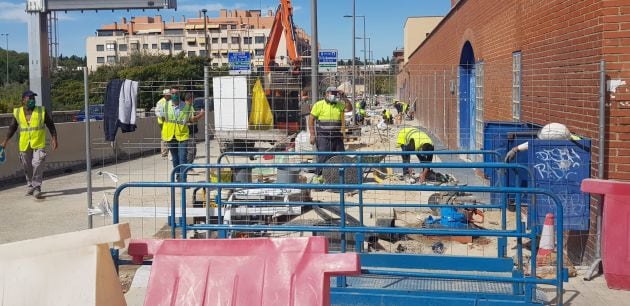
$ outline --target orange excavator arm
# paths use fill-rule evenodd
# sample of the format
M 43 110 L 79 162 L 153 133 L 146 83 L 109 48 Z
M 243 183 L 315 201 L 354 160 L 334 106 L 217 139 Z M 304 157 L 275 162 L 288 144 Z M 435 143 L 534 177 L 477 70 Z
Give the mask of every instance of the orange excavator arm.
M 276 53 L 283 33 L 285 34 L 287 52 L 291 65 L 294 70 L 299 70 L 301 58 L 297 51 L 294 22 L 293 24 L 293 9 L 291 4 L 291 0 L 281 0 L 277 10 L 273 24 L 270 32 L 270 36 L 267 42 L 264 54 L 264 65 L 265 73 L 270 72 L 270 68 L 275 62 Z

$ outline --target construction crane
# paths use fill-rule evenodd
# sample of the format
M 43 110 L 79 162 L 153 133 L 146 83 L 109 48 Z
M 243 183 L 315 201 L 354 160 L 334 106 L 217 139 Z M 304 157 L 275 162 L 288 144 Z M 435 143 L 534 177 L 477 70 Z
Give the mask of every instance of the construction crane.
M 287 53 L 290 63 L 290 67 L 294 73 L 299 73 L 301 62 L 302 60 L 300 54 L 298 54 L 297 47 L 295 29 L 293 18 L 293 8 L 290 0 L 281 0 L 276 12 L 274 21 L 271 29 L 269 38 L 265 47 L 264 56 L 264 70 L 266 74 L 270 73 L 273 67 L 279 67 L 275 61 L 278 48 L 283 32 L 285 36 Z

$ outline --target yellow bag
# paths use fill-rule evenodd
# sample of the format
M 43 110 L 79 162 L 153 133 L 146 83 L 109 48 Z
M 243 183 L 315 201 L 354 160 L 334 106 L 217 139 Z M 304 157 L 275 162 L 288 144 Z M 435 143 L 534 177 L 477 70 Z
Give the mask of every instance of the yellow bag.
M 273 115 L 271 111 L 269 103 L 266 97 L 259 78 L 257 79 L 252 92 L 252 109 L 249 118 L 249 125 L 250 129 L 255 129 L 260 130 L 271 129 L 273 126 Z

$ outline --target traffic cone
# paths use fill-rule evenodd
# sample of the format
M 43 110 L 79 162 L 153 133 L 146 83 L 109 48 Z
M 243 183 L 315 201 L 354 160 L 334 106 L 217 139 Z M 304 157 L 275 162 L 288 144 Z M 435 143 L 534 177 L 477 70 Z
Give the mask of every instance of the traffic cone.
M 536 260 L 537 260 L 537 266 L 543 266 L 551 264 L 552 260 L 552 256 L 555 248 L 555 237 L 554 232 L 555 222 L 553 214 L 549 213 L 545 216 L 545 220 L 543 228 Z

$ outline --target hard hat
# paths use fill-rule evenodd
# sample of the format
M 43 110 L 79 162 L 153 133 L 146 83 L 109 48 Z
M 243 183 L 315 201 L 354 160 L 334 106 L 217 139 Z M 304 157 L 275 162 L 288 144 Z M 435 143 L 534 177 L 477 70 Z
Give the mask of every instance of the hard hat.
M 542 140 L 566 140 L 570 139 L 571 135 L 570 131 L 565 125 L 558 123 L 549 123 L 540 130 L 538 134 L 538 138 Z
M 171 94 L 171 90 L 169 89 L 164 89 L 162 93 L 164 95 L 169 95 Z
M 332 86 L 331 86 L 327 88 L 326 91 L 327 92 L 335 92 L 339 90 L 335 87 L 333 86 Z

